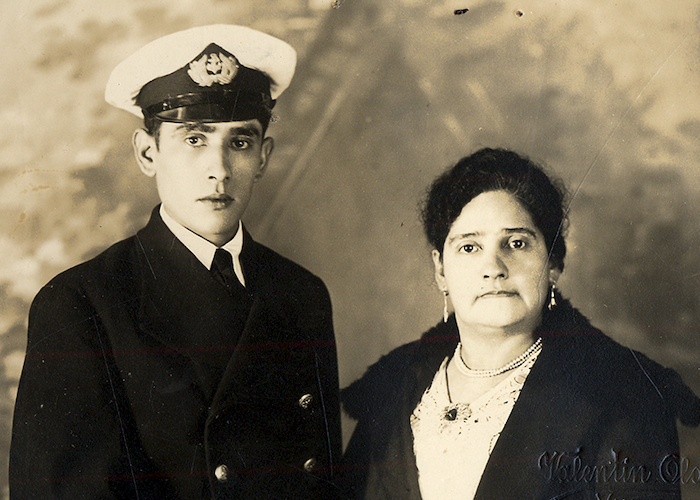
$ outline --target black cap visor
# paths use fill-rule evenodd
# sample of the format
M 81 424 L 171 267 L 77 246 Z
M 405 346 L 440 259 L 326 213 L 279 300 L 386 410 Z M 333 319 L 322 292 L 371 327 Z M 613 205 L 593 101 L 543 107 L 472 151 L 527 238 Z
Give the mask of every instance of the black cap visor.
M 217 92 L 204 92 L 182 95 L 154 104 L 142 110 L 146 119 L 155 118 L 163 121 L 180 122 L 198 121 L 203 122 L 219 122 L 242 121 L 253 119 L 258 119 L 264 123 L 269 121 L 275 102 L 263 93 L 236 91 L 221 91 Z

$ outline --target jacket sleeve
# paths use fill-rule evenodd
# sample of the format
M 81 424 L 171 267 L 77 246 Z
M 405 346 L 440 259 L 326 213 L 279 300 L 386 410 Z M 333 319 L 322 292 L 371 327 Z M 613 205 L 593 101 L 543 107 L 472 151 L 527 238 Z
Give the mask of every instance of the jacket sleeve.
M 601 498 L 650 498 L 672 500 L 680 499 L 680 485 L 674 463 L 678 461 L 679 448 L 674 419 L 661 409 L 661 413 L 643 413 L 634 418 L 627 417 L 617 419 L 609 428 L 598 454 L 595 475 L 596 493 Z
M 149 472 L 134 442 L 135 430 L 128 410 L 116 402 L 123 401 L 121 383 L 114 369 L 109 345 L 98 316 L 85 294 L 74 287 L 54 281 L 39 292 L 30 309 L 27 350 L 15 407 L 10 456 L 10 493 L 13 500 L 45 498 L 62 499 L 98 499 L 144 497 L 142 490 L 137 496 L 134 489 L 138 476 Z
M 665 401 L 672 415 L 680 421 L 684 426 L 697 427 L 700 423 L 700 399 L 683 381 L 681 377 L 675 370 L 661 366 L 643 354 L 634 351 L 635 358 L 641 368 L 653 383 L 655 389 Z
M 311 314 L 312 321 L 316 323 L 316 340 L 319 346 L 316 350 L 316 367 L 322 404 L 323 420 L 330 467 L 331 486 L 329 491 L 325 493 L 326 498 L 330 498 L 336 494 L 337 488 L 335 481 L 339 475 L 338 467 L 342 458 L 342 443 L 340 413 L 340 403 L 337 352 L 332 317 L 332 307 L 329 293 L 324 284 L 318 279 L 317 286 L 318 299 L 311 302 L 317 304 L 315 314 Z
M 360 499 L 371 497 L 368 491 L 374 488 L 369 484 L 383 483 L 389 472 L 386 465 L 389 462 L 403 461 L 389 443 L 395 438 L 396 429 L 402 429 L 401 423 L 409 418 L 405 413 L 415 407 L 406 398 L 423 391 L 414 390 L 412 377 L 408 375 L 413 366 L 415 344 L 407 344 L 394 350 L 369 367 L 363 376 L 341 391 L 341 399 L 345 412 L 357 422 L 344 454 L 342 485 L 344 498 Z M 395 484 L 397 490 L 393 492 L 395 498 L 413 498 L 404 494 L 406 482 L 393 483 L 390 479 L 388 484 Z M 391 474 L 404 475 L 406 467 L 391 467 Z
M 610 383 L 621 388 L 615 392 L 617 398 L 609 401 L 609 422 L 604 433 L 597 460 L 597 492 L 600 497 L 610 494 L 612 498 L 639 498 L 680 499 L 680 485 L 675 467 L 679 453 L 679 446 L 676 419 L 683 405 L 679 395 L 680 387 L 674 384 L 681 380 L 674 371 L 663 367 L 636 351 L 628 350 L 631 358 L 626 370 L 619 371 L 619 376 L 609 375 Z
M 359 422 L 370 420 L 387 405 L 388 401 L 396 398 L 396 388 L 404 379 L 405 374 L 412 368 L 414 361 L 414 352 L 416 348 L 416 343 L 408 343 L 383 356 L 375 363 L 367 368 L 363 376 L 341 390 L 341 399 L 343 408 L 348 415 Z
M 367 472 L 372 460 L 372 450 L 376 443 L 375 435 L 379 424 L 375 414 L 379 411 L 378 405 L 381 401 L 381 394 L 384 388 L 388 385 L 382 376 L 386 372 L 384 367 L 387 361 L 385 356 L 369 368 L 363 376 L 341 391 L 341 400 L 345 413 L 354 420 L 356 424 L 343 456 L 343 472 L 340 483 L 343 494 L 342 499 L 359 499 L 364 498 L 367 485 Z

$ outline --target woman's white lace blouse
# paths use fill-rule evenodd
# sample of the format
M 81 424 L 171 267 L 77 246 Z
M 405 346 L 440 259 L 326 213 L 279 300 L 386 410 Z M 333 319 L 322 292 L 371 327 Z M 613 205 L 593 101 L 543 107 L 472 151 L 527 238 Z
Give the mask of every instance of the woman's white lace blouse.
M 527 376 L 538 356 L 534 355 L 523 364 L 512 371 L 506 379 L 469 404 L 453 403 L 450 399 L 447 382 L 447 368 L 449 357 L 445 358 L 431 383 L 411 416 L 411 425 L 414 442 L 414 452 L 418 471 L 421 495 L 424 500 L 472 500 L 474 496 L 489 457 L 519 395 Z

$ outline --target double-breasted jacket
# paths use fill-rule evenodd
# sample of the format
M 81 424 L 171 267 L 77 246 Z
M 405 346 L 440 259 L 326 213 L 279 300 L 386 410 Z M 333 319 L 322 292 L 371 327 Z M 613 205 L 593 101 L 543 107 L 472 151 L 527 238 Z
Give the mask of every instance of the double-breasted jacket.
M 147 226 L 132 237 L 119 242 L 95 258 L 57 276 L 38 293 L 30 309 L 27 352 L 16 401 L 10 459 L 10 489 L 13 500 L 44 498 L 88 499 L 305 498 L 331 498 L 335 493 L 333 478 L 341 450 L 336 352 L 329 295 L 320 278 L 254 241 L 245 231 L 241 261 L 250 300 L 242 315 L 232 296 L 176 237 L 172 236 L 155 209 Z

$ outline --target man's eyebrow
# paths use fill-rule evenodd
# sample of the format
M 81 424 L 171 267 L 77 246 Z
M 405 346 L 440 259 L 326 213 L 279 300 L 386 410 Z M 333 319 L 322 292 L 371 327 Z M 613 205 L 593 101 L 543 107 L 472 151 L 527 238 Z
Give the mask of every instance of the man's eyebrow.
M 216 128 L 212 126 L 199 122 L 185 122 L 178 125 L 175 130 L 179 132 L 180 131 L 190 132 L 193 131 L 197 131 L 205 133 L 211 133 L 215 132 Z
M 229 131 L 229 135 L 240 135 L 252 137 L 260 137 L 261 133 L 259 129 L 253 126 L 243 126 L 239 127 L 232 127 Z

